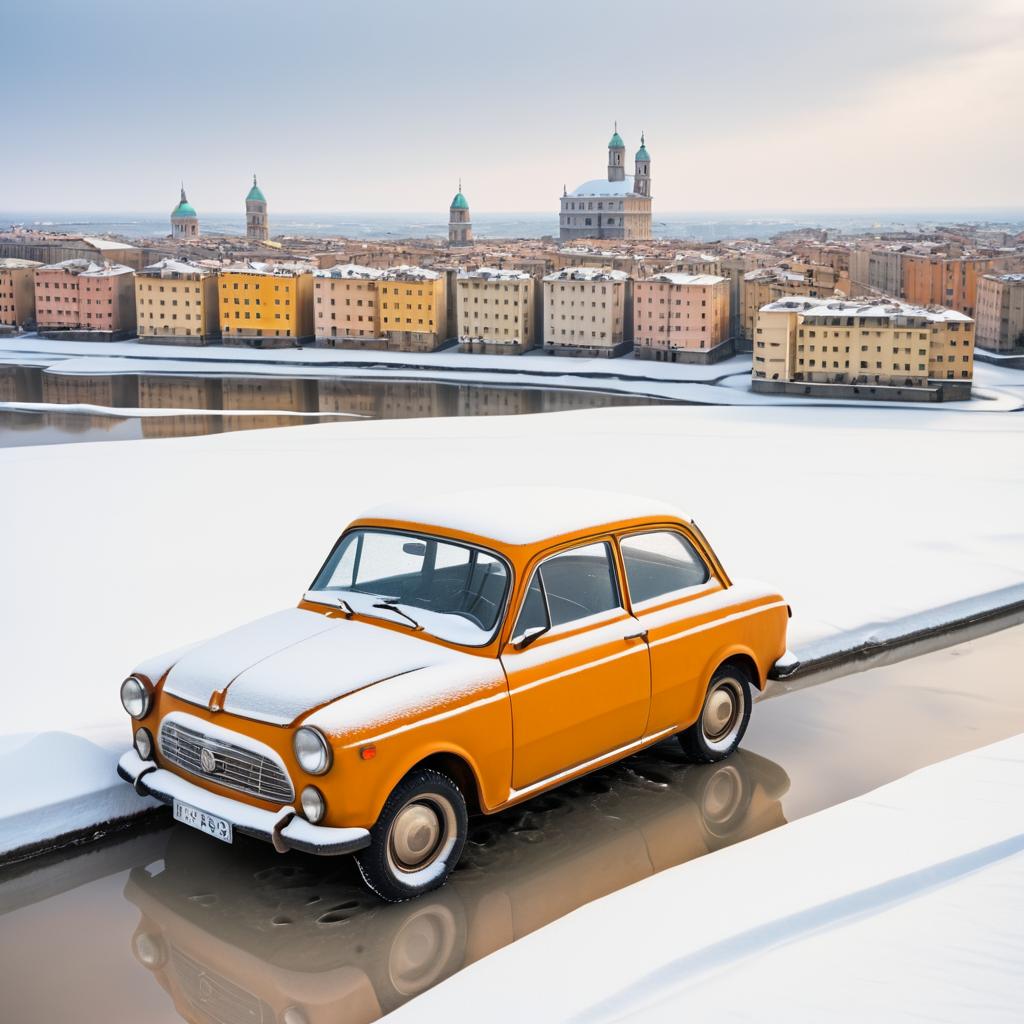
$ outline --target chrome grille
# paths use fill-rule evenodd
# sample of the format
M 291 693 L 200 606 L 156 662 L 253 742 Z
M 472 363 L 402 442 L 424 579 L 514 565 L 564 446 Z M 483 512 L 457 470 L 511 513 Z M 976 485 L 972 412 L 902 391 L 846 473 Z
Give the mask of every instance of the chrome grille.
M 256 752 L 207 735 L 173 720 L 165 720 L 161 725 L 159 735 L 160 750 L 165 759 L 192 774 L 227 787 L 241 791 L 268 801 L 284 804 L 293 801 L 294 791 L 289 777 L 275 761 Z M 205 770 L 202 763 L 204 749 L 214 756 L 216 764 L 214 771 Z
M 270 1007 L 255 996 L 176 949 L 172 949 L 172 961 L 179 984 L 188 1001 L 208 1019 L 219 1024 L 267 1024 L 274 1021 L 275 1017 Z

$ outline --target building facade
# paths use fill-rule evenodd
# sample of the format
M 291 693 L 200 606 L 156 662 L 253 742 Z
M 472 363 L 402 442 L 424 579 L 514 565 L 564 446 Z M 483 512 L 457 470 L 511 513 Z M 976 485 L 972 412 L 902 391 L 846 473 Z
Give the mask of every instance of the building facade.
M 468 201 L 462 192 L 460 179 L 458 190 L 450 206 L 448 236 L 450 245 L 455 246 L 471 245 L 473 241 L 473 234 Z
M 171 235 L 176 240 L 192 240 L 199 238 L 199 222 L 197 214 L 193 206 L 188 202 L 183 185 L 180 194 L 180 201 L 171 213 Z
M 263 192 L 258 185 L 256 176 L 254 173 L 252 185 L 246 196 L 245 202 L 246 216 L 246 238 L 255 241 L 263 241 L 269 239 L 269 225 L 267 211 L 267 202 Z
M 640 148 L 635 155 L 633 176 L 625 173 L 625 146 L 616 129 L 608 145 L 607 178 L 586 181 L 571 193 L 563 190 L 560 213 L 560 240 L 589 239 L 650 239 L 652 226 L 651 213 L 651 160 L 642 135 Z
M 789 297 L 765 305 L 758 313 L 754 346 L 752 384 L 754 391 L 797 394 L 832 394 L 842 397 L 900 400 L 944 400 L 969 398 L 973 373 L 974 321 L 956 310 L 916 307 L 896 302 L 851 301 L 841 300 L 823 301 L 809 297 Z
M 743 338 L 753 341 L 758 311 L 766 304 L 786 296 L 801 296 L 813 298 L 826 298 L 835 296 L 839 275 L 832 267 L 786 262 L 775 266 L 756 269 L 743 275 L 741 291 L 742 311 L 740 330 Z
M 1008 352 L 1024 350 L 1024 274 L 1002 274 L 998 275 L 983 275 L 978 279 L 976 296 L 977 312 L 976 345 L 993 351 Z
M 333 347 L 340 343 L 355 342 L 355 347 L 384 347 L 380 344 L 370 345 L 382 341 L 378 287 L 377 283 L 383 272 L 377 269 L 350 263 L 316 271 L 314 278 L 314 331 L 317 343 Z
M 41 331 L 89 331 L 126 334 L 135 330 L 136 322 L 133 270 L 120 264 L 100 263 L 84 260 L 68 260 L 57 264 L 38 267 L 34 273 L 34 283 L 37 327 Z
M 978 277 L 996 268 L 996 260 L 987 257 L 905 253 L 902 258 L 903 298 L 909 303 L 922 306 L 939 305 L 960 311 L 971 317 L 975 315 Z
M 707 274 L 696 275 L 666 272 L 633 284 L 633 329 L 634 349 L 636 357 L 679 362 L 713 362 L 731 355 L 733 351 L 729 330 L 729 283 L 724 277 Z
M 36 318 L 34 272 L 41 264 L 36 261 L 11 258 L 0 259 L 0 325 L 22 327 L 34 323 Z
M 563 354 L 589 356 L 617 356 L 631 348 L 631 278 L 623 271 L 576 267 L 562 269 L 543 278 L 544 349 Z
M 381 332 L 388 337 L 389 347 L 407 351 L 433 351 L 447 340 L 448 307 L 447 300 L 447 282 L 444 274 L 424 268 L 401 265 L 385 270 L 378 282 Z
M 536 343 L 535 304 L 535 280 L 528 274 L 521 271 L 482 267 L 472 271 L 460 273 L 457 282 L 457 331 L 461 348 L 466 351 L 518 353 L 533 347 Z
M 219 337 L 219 305 L 216 270 L 187 261 L 167 258 L 144 268 L 135 275 L 135 300 L 139 341 L 172 341 L 179 344 L 201 345 Z
M 309 265 L 292 263 L 272 264 L 252 262 L 225 267 L 218 275 L 219 311 L 221 335 L 225 344 L 237 344 L 255 347 L 280 347 L 312 339 L 314 331 L 313 270 Z

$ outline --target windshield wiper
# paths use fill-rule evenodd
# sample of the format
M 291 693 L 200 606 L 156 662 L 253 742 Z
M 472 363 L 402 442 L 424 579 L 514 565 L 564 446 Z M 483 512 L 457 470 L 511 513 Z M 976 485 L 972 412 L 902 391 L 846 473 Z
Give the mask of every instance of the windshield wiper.
M 420 624 L 411 616 L 398 607 L 398 605 L 390 601 L 383 601 L 372 604 L 372 608 L 392 611 L 406 619 L 411 625 L 414 631 L 423 630 L 424 627 Z

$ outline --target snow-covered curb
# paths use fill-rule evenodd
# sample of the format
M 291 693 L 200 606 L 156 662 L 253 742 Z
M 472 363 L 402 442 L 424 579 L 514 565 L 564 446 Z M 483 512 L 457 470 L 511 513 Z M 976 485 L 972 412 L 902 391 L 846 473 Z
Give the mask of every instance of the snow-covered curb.
M 668 870 L 586 906 L 479 961 L 394 1012 L 395 1022 L 458 1019 L 465 1006 L 486 1004 L 493 1024 L 523 1020 L 523 1000 L 492 998 L 512 978 L 525 979 L 533 1019 L 578 1022 L 712 1020 L 924 1020 L 973 1022 L 1017 1019 L 1024 988 L 1024 746 L 1022 735 L 918 771 L 865 795 L 731 847 Z

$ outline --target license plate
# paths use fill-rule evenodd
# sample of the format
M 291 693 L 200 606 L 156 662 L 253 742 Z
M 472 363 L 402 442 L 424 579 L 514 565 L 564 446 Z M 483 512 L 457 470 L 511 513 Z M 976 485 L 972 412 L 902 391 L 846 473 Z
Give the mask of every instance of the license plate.
M 173 803 L 173 815 L 176 820 L 227 843 L 233 843 L 233 830 L 230 822 L 175 799 Z

